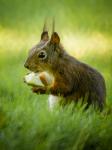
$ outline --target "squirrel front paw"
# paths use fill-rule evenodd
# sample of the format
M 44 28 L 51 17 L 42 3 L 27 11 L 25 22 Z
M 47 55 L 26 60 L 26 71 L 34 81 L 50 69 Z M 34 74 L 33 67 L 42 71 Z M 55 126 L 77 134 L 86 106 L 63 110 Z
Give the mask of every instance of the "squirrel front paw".
M 32 87 L 32 92 L 34 93 L 41 94 L 45 94 L 46 92 L 46 88 L 44 87 L 39 87 L 36 86 Z

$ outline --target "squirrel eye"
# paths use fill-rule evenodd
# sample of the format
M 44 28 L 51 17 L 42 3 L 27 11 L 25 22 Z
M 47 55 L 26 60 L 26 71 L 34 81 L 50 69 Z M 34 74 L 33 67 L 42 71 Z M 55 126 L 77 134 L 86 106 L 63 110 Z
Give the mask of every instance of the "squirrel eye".
M 47 55 L 47 53 L 46 52 L 42 50 L 42 51 L 39 52 L 38 57 L 43 60 L 46 59 Z

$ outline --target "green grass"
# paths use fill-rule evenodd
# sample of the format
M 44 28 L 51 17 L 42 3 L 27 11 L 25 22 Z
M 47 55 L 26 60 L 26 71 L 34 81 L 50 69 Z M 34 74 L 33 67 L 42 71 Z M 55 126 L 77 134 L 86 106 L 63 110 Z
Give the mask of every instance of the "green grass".
M 112 150 L 112 93 L 112 82 L 111 78 L 112 70 L 112 37 L 111 35 L 112 31 L 111 24 L 112 26 L 111 0 L 87 0 L 83 1 L 79 0 L 60 0 L 60 2 L 50 0 L 46 1 L 30 0 L 25 1 L 21 0 L 0 0 L 0 80 L 1 78 L 0 85 L 0 150 Z M 48 16 L 49 24 L 49 29 L 51 29 L 51 20 L 52 16 L 56 16 L 56 30 L 60 33 L 62 42 L 69 53 L 100 71 L 105 78 L 107 90 L 106 106 L 103 112 L 100 112 L 91 108 L 84 112 L 84 107 L 79 104 L 75 106 L 72 104 L 64 108 L 58 106 L 51 112 L 49 112 L 47 99 L 49 95 L 39 95 L 33 94 L 29 87 L 23 82 L 23 77 L 28 71 L 24 68 L 24 64 L 27 54 L 28 49 L 30 48 L 39 41 L 43 21 L 46 16 Z

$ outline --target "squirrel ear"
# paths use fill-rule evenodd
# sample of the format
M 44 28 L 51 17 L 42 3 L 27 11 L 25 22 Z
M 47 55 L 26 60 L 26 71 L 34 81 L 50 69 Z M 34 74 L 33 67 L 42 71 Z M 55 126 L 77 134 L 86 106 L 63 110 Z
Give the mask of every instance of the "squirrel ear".
M 54 32 L 51 37 L 50 43 L 51 42 L 53 44 L 59 44 L 60 43 L 60 39 L 58 34 L 56 33 L 58 32 Z
M 41 35 L 41 40 L 46 41 L 50 40 L 49 39 L 47 26 L 47 20 L 45 18 L 43 29 L 43 31 Z
M 49 39 L 48 32 L 47 31 L 43 31 L 41 35 L 41 40 L 44 41 L 48 41 Z

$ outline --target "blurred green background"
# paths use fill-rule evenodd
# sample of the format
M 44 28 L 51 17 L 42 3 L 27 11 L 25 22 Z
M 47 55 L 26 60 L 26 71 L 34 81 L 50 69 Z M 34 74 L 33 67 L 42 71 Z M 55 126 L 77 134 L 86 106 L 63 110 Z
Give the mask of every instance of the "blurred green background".
M 59 0 L 61 1 L 47 0 L 0 0 L 0 80 L 1 78 L 0 87 L 0 149 L 16 150 L 25 149 L 29 150 L 32 149 L 36 150 L 62 149 L 72 150 L 76 149 L 102 149 L 111 150 L 112 144 L 109 142 L 112 138 L 112 129 L 111 125 L 112 119 L 112 114 L 105 115 L 112 105 L 112 83 L 111 79 L 112 69 L 112 1 L 110 0 Z M 56 25 L 56 30 L 59 34 L 61 38 L 61 41 L 67 51 L 72 55 L 82 61 L 94 67 L 102 73 L 106 81 L 107 93 L 107 106 L 102 115 L 90 109 L 86 112 L 82 112 L 83 108 L 77 105 L 74 115 L 70 113 L 71 107 L 64 110 L 56 109 L 52 114 L 47 107 L 47 95 L 42 96 L 33 94 L 28 86 L 23 83 L 23 77 L 28 72 L 24 67 L 24 63 L 27 57 L 28 50 L 35 44 L 39 42 L 43 26 L 44 20 L 47 16 L 48 20 L 48 26 L 49 32 L 51 35 L 52 18 L 55 17 Z

